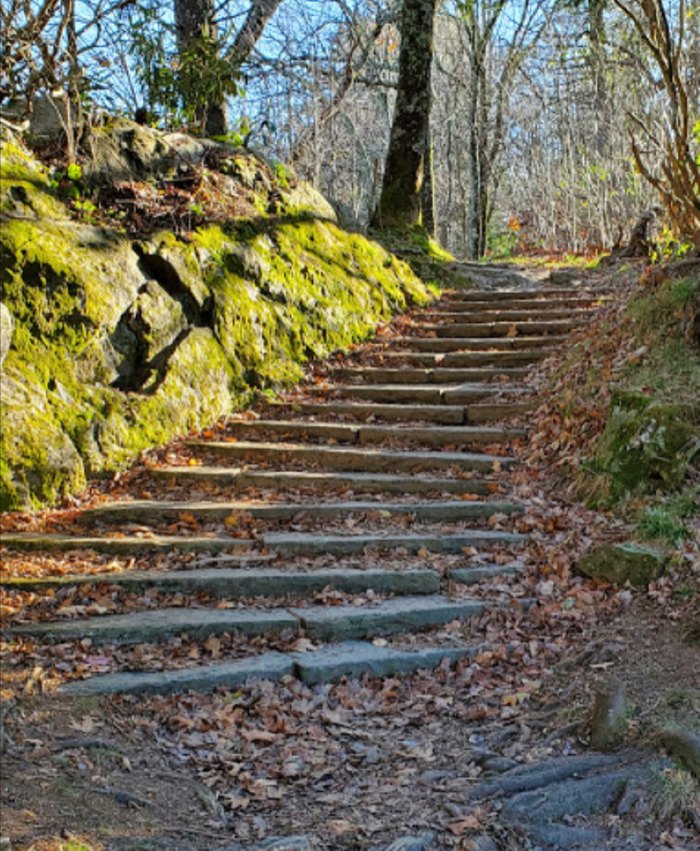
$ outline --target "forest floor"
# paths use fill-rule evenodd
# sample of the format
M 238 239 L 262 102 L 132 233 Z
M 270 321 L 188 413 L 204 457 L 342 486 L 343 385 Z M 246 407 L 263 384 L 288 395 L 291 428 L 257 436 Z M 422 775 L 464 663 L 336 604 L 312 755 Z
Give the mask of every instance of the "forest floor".
M 560 416 L 561 388 L 581 378 L 557 370 L 576 342 L 588 352 L 581 372 L 635 356 L 629 344 L 600 333 L 640 275 L 634 267 L 560 271 L 549 280 L 512 267 L 483 273 L 483 306 L 466 306 L 468 329 L 453 350 L 440 349 L 449 310 L 461 293 L 446 293 L 441 316 L 432 307 L 401 317 L 348 355 L 312 365 L 305 385 L 144 457 L 134 468 L 54 511 L 3 517 L 2 610 L 4 624 L 28 631 L 6 635 L 2 647 L 2 848 L 41 851 L 91 849 L 358 849 L 500 851 L 541 848 L 672 849 L 690 851 L 700 843 L 698 788 L 691 773 L 665 755 L 659 735 L 668 728 L 693 733 L 700 708 L 698 656 L 698 535 L 676 546 L 670 571 L 639 590 L 585 578 L 574 569 L 581 555 L 594 544 L 624 540 L 634 533 L 630 517 L 587 508 L 572 483 L 591 438 L 590 424 L 570 425 Z M 442 594 L 427 594 L 437 607 L 479 603 L 472 615 L 422 622 L 423 629 L 385 626 L 358 636 L 357 652 L 433 652 L 439 664 L 358 676 L 304 678 L 304 662 L 296 661 L 296 673 L 224 687 L 144 694 L 143 679 L 280 655 L 311 659 L 330 645 L 309 619 L 312 612 L 375 612 L 407 592 L 343 587 L 338 576 L 310 593 L 284 590 L 284 580 L 325 571 L 377 571 L 377 582 L 422 571 Z M 183 633 L 183 628 L 138 640 L 101 642 L 90 630 L 97 618 L 183 609 L 227 616 L 298 612 L 305 629 L 285 627 L 250 635 L 230 629 Z M 329 504 L 329 485 L 281 478 L 265 488 L 264 475 L 321 470 L 346 439 L 362 440 L 363 428 L 385 464 L 374 468 L 375 485 L 337 482 Z M 539 303 L 550 340 L 528 344 L 515 308 L 488 301 L 503 286 L 533 296 L 543 286 L 560 288 L 562 305 Z M 594 702 L 611 683 L 624 698 L 623 721 L 611 753 L 591 749 Z M 232 597 L 191 577 L 228 571 L 282 572 L 278 591 Z M 441 468 L 442 485 L 427 486 L 433 467 L 411 467 L 407 477 L 425 490 L 381 492 L 381 477 L 401 474 L 399 452 L 454 453 L 454 467 Z M 429 403 L 439 370 L 455 369 L 497 370 L 487 396 L 470 383 L 454 386 L 453 402 Z M 353 551 L 302 550 L 279 556 L 269 541 L 291 533 L 311 539 L 363 539 Z M 392 370 L 392 404 L 420 405 L 398 423 L 359 390 L 382 378 L 371 370 Z M 446 435 L 439 446 L 429 442 L 458 406 L 467 412 L 471 438 Z M 268 447 L 306 428 L 304 442 L 320 454 L 315 466 L 288 446 L 281 460 Z M 133 539 L 168 542 L 172 536 L 199 542 L 189 550 L 119 551 Z M 133 514 L 88 525 L 89 514 L 118 500 L 137 501 Z M 100 554 L 88 545 L 57 551 L 54 536 L 97 536 L 112 543 Z M 498 343 L 479 345 L 474 327 L 493 309 L 492 330 L 503 325 Z M 46 641 L 31 629 L 46 624 L 76 624 L 78 632 Z M 90 693 L 90 684 L 134 671 L 136 680 L 116 680 L 120 694 Z M 420 523 L 427 496 L 458 513 Z M 298 511 L 275 519 L 259 512 L 262 505 L 299 505 Z M 465 467 L 464 449 L 490 459 L 484 471 Z M 240 550 L 228 557 L 215 549 L 223 534 Z M 432 342 L 438 351 L 427 377 L 408 375 L 428 363 Z M 45 536 L 32 552 L 7 540 Z M 198 515 L 212 501 L 227 506 L 224 515 Z M 151 578 L 133 586 L 113 579 L 146 574 Z M 317 506 L 347 504 L 342 514 L 323 514 Z M 401 434 L 401 429 L 420 425 L 433 435 Z M 77 575 L 84 580 L 51 586 L 50 580 Z M 390 548 L 366 536 L 396 538 Z M 222 484 L 233 469 L 240 484 Z M 578 321 L 559 335 L 569 315 Z M 235 489 L 236 509 L 224 503 Z M 601 410 L 610 393 L 601 387 Z

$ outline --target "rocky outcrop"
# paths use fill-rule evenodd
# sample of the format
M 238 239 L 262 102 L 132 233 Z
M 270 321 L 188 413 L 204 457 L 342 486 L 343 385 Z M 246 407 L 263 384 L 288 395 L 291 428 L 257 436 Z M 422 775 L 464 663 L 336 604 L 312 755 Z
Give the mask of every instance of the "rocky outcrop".
M 57 197 L 47 174 L 20 145 L 3 141 L 1 211 L 2 298 L 16 323 L 0 380 L 0 402 L 3 408 L 0 506 L 4 509 L 48 503 L 83 486 L 87 476 L 122 468 L 142 450 L 213 422 L 224 413 L 243 406 L 255 389 L 290 384 L 301 377 L 305 360 L 352 344 L 370 335 L 378 323 L 412 303 L 428 301 L 427 291 L 406 265 L 366 238 L 344 232 L 330 218 L 332 211 L 312 189 L 265 186 L 265 202 L 275 195 L 275 211 L 203 226 L 179 236 L 165 229 L 135 240 L 119 229 L 75 220 Z M 152 130 L 131 141 L 131 162 L 139 157 L 145 171 L 155 166 L 160 144 L 173 146 Z M 228 171 L 252 167 L 252 157 L 226 160 Z M 228 181 L 257 180 L 254 168 L 247 178 L 224 175 Z M 200 144 L 186 137 L 178 142 L 180 150 Z M 95 172 L 107 174 L 107 155 Z
M 617 391 L 613 394 L 610 413 L 605 429 L 599 441 L 592 467 L 608 477 L 611 496 L 616 499 L 635 491 L 671 490 L 679 485 L 685 476 L 689 461 L 697 452 L 698 422 L 700 418 L 700 408 L 696 400 L 682 400 L 677 403 L 662 402 L 645 393 L 634 391 Z

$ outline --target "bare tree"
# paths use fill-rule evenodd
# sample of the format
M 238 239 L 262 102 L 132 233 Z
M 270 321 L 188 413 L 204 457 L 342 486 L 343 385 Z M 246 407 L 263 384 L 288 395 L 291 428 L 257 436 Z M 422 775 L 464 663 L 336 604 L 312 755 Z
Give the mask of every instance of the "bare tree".
M 475 259 L 484 256 L 487 244 L 487 227 L 493 211 L 493 201 L 499 182 L 498 166 L 506 136 L 506 111 L 515 77 L 527 54 L 541 34 L 548 20 L 548 4 L 543 0 L 525 0 L 515 8 L 505 0 L 474 0 L 474 2 L 460 2 L 458 8 L 467 39 L 466 58 L 469 70 L 468 84 L 467 153 L 469 184 L 467 256 Z M 503 25 L 509 33 L 506 41 L 499 38 L 499 25 Z
M 696 249 L 700 249 L 700 167 L 698 157 L 698 140 L 693 140 L 695 116 L 691 114 L 683 64 L 682 46 L 684 31 L 685 3 L 681 0 L 678 10 L 678 27 L 674 35 L 663 0 L 615 0 L 616 4 L 632 22 L 660 74 L 660 81 L 667 99 L 666 120 L 649 121 L 637 114 L 630 113 L 639 137 L 633 132 L 631 136 L 632 149 L 637 166 L 644 177 L 658 191 L 677 238 L 690 240 Z M 659 155 L 658 170 L 650 166 L 643 150 L 644 143 Z M 694 142 L 695 153 L 690 149 Z

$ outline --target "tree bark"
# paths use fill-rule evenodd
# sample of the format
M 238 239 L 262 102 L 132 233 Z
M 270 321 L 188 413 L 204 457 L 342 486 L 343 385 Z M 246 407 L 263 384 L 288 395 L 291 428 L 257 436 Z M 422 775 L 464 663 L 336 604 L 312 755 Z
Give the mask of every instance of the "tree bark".
M 433 34 L 436 0 L 404 0 L 400 24 L 401 44 L 397 97 L 380 199 L 371 224 L 380 227 L 409 227 L 422 224 L 422 187 L 424 178 L 431 98 L 431 71 L 433 48 Z
M 268 23 L 280 4 L 282 0 L 254 0 L 243 24 L 226 56 L 227 59 L 238 66 L 248 59 Z
M 438 238 L 438 226 L 435 199 L 434 174 L 433 145 L 432 134 L 428 126 L 424 159 L 424 175 L 421 193 L 421 201 L 422 223 L 428 235 L 436 239 Z
M 595 119 L 595 150 L 601 159 L 607 156 L 608 148 L 608 104 L 609 96 L 606 75 L 606 54 L 605 50 L 606 38 L 604 14 L 605 6 L 605 0 L 588 0 L 588 37 L 590 48 L 589 63 L 592 75 Z
M 215 13 L 215 0 L 174 0 L 174 11 L 177 43 L 180 54 L 184 53 L 199 39 L 207 33 L 211 38 L 216 36 Z M 214 98 L 205 104 L 193 104 L 198 118 L 201 122 L 204 133 L 209 136 L 225 135 L 228 130 L 225 107 L 225 99 L 222 95 Z

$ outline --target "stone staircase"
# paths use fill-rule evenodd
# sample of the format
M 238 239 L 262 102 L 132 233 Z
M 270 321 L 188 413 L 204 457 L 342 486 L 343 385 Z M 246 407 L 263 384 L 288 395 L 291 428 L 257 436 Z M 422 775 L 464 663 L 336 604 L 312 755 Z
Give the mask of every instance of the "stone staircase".
M 484 646 L 468 622 L 502 606 L 529 604 L 509 594 L 507 583 L 489 592 L 493 578 L 517 575 L 523 563 L 513 555 L 527 540 L 511 527 L 523 508 L 508 498 L 505 474 L 514 462 L 510 444 L 525 437 L 524 429 L 509 422 L 530 410 L 529 368 L 566 341 L 568 333 L 586 321 L 600 298 L 579 290 L 449 292 L 431 307 L 401 320 L 401 337 L 378 338 L 348 358 L 329 362 L 315 381 L 268 405 L 258 418 L 234 420 L 180 447 L 181 463 L 153 467 L 148 473 L 159 500 L 142 498 L 102 504 L 83 511 L 75 530 L 64 534 L 15 533 L 2 536 L 8 551 L 86 551 L 141 556 L 138 569 L 31 579 L 4 579 L 3 586 L 39 592 L 98 583 L 119 589 L 180 594 L 183 605 L 24 624 L 7 632 L 46 641 L 130 645 L 168 641 L 184 634 L 195 640 L 223 634 L 291 636 L 288 651 L 254 651 L 244 657 L 164 671 L 117 671 L 71 682 L 62 688 L 67 694 L 154 693 L 239 686 L 250 678 L 278 679 L 294 675 L 308 684 L 367 673 L 385 675 L 431 667 L 479 652 Z M 455 621 L 465 622 L 448 640 L 432 641 L 436 628 Z M 156 558 L 161 553 L 181 552 L 174 569 L 159 569 Z M 331 604 L 317 600 L 329 591 L 341 595 Z M 422 641 L 403 641 L 425 631 Z

